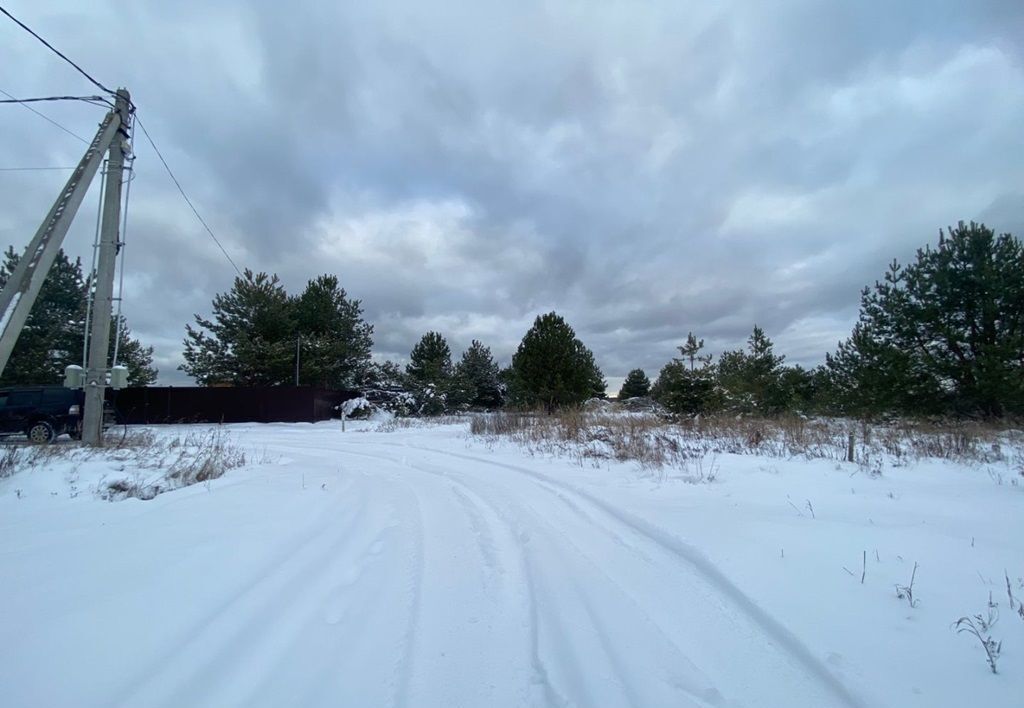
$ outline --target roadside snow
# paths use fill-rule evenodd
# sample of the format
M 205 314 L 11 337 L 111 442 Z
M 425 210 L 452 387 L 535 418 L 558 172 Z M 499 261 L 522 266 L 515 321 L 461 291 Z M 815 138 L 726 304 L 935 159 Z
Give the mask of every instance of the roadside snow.
M 1024 596 L 1024 492 L 1013 465 L 968 467 L 949 463 L 920 463 L 871 475 L 844 463 L 722 455 L 700 463 L 715 470 L 715 483 L 691 484 L 692 469 L 653 475 L 623 462 L 584 463 L 529 454 L 511 444 L 469 438 L 465 424 L 377 431 L 374 423 L 323 424 L 226 426 L 232 441 L 260 459 L 216 479 L 142 501 L 105 502 L 95 492 L 131 462 L 56 460 L 0 480 L 0 704 L 5 706 L 560 705 L 603 706 L 1015 706 L 1024 694 L 1024 622 L 1009 609 L 1004 568 L 1018 597 Z M 1000 618 L 991 634 L 1004 642 L 997 676 L 990 673 L 979 644 L 949 627 L 960 616 L 986 612 L 990 592 Z M 896 597 L 895 585 L 908 583 L 916 561 L 915 607 Z M 167 427 L 155 434 L 171 437 L 201 428 Z

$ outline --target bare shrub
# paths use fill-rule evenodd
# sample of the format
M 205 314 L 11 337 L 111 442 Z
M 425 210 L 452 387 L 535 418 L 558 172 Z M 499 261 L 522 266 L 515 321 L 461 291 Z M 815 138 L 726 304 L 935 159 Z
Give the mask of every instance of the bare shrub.
M 72 472 L 66 477 L 73 497 L 78 495 L 78 469 L 82 463 L 92 461 L 114 463 L 117 478 L 109 481 L 101 480 L 95 492 L 102 498 L 112 500 L 128 498 L 151 499 L 161 493 L 197 483 L 207 483 L 223 475 L 226 471 L 243 465 L 250 461 L 260 464 L 270 461 L 266 451 L 256 453 L 254 460 L 248 460 L 245 451 L 229 441 L 227 433 L 219 427 L 201 427 L 179 435 L 161 435 L 149 428 L 127 428 L 115 435 L 107 434 L 105 447 L 88 447 L 73 441 L 59 441 L 50 445 L 5 445 L 0 454 L 0 478 L 7 477 L 29 468 L 41 467 L 60 460 L 72 463 Z
M 5 445 L 0 456 L 0 479 L 12 476 L 19 468 L 20 456 L 19 448 L 12 445 Z
M 245 452 L 226 441 L 220 429 L 216 428 L 208 433 L 197 435 L 192 439 L 185 442 L 181 447 L 179 456 L 170 466 L 166 474 L 167 478 L 181 483 L 181 486 L 209 481 L 221 477 L 225 471 L 244 465 L 246 461 Z
M 130 478 L 122 478 L 106 483 L 100 491 L 100 497 L 109 500 L 117 500 L 132 497 L 147 501 L 164 492 L 199 483 L 207 483 L 222 476 L 226 471 L 245 465 L 247 460 L 244 450 L 229 442 L 221 427 L 215 428 L 191 432 L 181 436 L 161 438 L 150 431 L 143 430 L 127 445 L 111 450 L 111 458 L 130 463 L 135 470 Z
M 157 435 L 152 429 L 146 428 L 126 428 L 124 432 L 114 445 L 114 449 L 131 449 L 150 448 L 157 444 Z M 180 438 L 174 438 L 175 442 Z

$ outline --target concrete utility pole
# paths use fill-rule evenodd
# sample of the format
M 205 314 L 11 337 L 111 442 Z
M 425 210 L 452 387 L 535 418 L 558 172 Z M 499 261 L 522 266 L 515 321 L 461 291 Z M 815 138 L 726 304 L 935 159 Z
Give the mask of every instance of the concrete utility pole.
M 102 207 L 101 230 L 93 304 L 93 314 L 85 379 L 85 407 L 83 419 L 83 441 L 88 445 L 101 446 L 103 442 L 103 408 L 108 368 L 108 354 L 111 319 L 113 311 L 113 293 L 116 259 L 120 245 L 119 236 L 123 174 L 128 135 L 130 99 L 127 89 L 118 89 L 114 110 L 121 118 L 121 135 L 112 142 L 109 149 L 104 199 Z
M 4 370 L 16 343 L 71 223 L 102 161 L 102 156 L 117 135 L 121 125 L 119 115 L 110 111 L 100 125 L 96 135 L 34 236 L 0 294 L 0 373 Z

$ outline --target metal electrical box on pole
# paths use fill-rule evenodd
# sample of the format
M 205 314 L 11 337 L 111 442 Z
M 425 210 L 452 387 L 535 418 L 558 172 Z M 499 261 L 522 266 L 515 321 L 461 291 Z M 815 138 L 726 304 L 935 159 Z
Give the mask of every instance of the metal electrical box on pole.
M 93 295 L 93 314 L 85 379 L 85 405 L 82 434 L 83 441 L 88 445 L 101 446 L 103 441 L 103 407 L 109 370 L 108 361 L 109 340 L 113 307 L 113 294 L 116 260 L 120 245 L 119 232 L 121 213 L 121 201 L 125 155 L 128 148 L 128 131 L 130 124 L 130 98 L 127 89 L 118 89 L 114 111 L 120 118 L 120 136 L 110 144 L 108 158 L 104 198 L 101 215 L 101 231 Z

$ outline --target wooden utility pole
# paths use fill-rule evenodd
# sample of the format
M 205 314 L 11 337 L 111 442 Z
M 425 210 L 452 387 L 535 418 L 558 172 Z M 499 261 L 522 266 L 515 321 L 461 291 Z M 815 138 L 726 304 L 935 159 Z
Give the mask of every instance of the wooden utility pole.
M 120 116 L 121 133 L 109 146 L 104 198 L 101 217 L 101 231 L 94 286 L 91 328 L 85 382 L 85 407 L 83 419 L 83 441 L 88 445 L 101 446 L 103 442 L 103 409 L 108 372 L 108 354 L 113 302 L 113 293 L 116 259 L 120 246 L 119 234 L 124 163 L 127 149 L 130 121 L 130 98 L 127 89 L 118 89 L 114 112 Z

